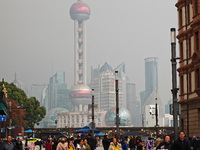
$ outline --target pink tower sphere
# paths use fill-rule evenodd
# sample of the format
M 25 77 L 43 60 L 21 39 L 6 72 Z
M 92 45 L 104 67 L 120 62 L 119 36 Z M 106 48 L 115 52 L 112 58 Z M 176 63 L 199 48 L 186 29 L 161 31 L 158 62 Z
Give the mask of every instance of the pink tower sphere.
M 89 19 L 90 14 L 90 10 L 89 6 L 85 3 L 81 1 L 79 1 L 75 3 L 71 6 L 70 11 L 71 18 L 74 20 L 78 20 L 80 21 Z

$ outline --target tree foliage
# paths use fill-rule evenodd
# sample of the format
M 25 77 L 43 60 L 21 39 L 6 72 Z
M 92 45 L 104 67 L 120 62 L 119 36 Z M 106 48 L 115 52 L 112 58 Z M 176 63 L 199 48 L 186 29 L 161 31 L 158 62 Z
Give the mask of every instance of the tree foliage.
M 40 103 L 35 97 L 28 98 L 24 91 L 20 89 L 12 83 L 3 82 L 7 90 L 8 94 L 8 99 L 14 100 L 18 106 L 19 105 L 22 106 L 27 107 L 26 110 L 26 117 L 24 118 L 25 124 L 25 128 L 34 128 L 34 125 L 39 123 L 45 116 L 46 115 L 46 111 L 45 107 L 42 106 L 41 108 Z M 2 89 L 2 82 L 0 82 L 0 89 Z

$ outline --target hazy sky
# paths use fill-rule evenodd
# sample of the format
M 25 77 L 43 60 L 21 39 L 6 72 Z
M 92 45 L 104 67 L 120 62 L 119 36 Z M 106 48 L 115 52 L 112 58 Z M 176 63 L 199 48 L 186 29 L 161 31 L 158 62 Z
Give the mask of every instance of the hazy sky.
M 90 18 L 87 22 L 87 73 L 90 80 L 90 68 L 99 64 L 104 64 L 106 61 L 114 68 L 123 62 L 126 64 L 126 70 L 127 74 L 136 85 L 137 95 L 145 88 L 144 75 L 144 59 L 148 57 L 158 57 L 159 87 L 160 95 L 163 102 L 168 101 L 171 97 L 171 64 L 170 59 L 171 55 L 170 44 L 170 28 L 174 27 L 177 28 L 177 10 L 175 6 L 176 0 L 85 0 L 91 10 L 91 14 Z M 50 77 L 58 71 L 66 71 L 66 81 L 69 88 L 73 85 L 73 24 L 69 14 L 69 10 L 71 6 L 77 0 L 0 0 L 0 78 L 5 78 L 5 81 L 10 82 L 14 81 L 14 73 L 17 72 L 17 78 L 29 87 L 32 83 L 43 84 L 48 83 Z

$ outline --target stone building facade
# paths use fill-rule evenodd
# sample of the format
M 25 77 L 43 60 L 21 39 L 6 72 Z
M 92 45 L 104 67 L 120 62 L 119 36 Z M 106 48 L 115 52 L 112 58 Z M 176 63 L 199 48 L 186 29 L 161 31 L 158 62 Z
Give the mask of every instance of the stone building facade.
M 178 13 L 178 35 L 177 35 L 179 47 L 179 54 L 180 56 L 178 72 L 179 72 L 179 89 L 180 97 L 179 102 L 181 105 L 180 125 L 180 129 L 185 131 L 187 136 L 194 136 L 192 135 L 200 136 L 200 79 L 200 46 L 199 42 L 200 24 L 200 14 L 199 16 L 200 8 L 200 0 L 179 0 L 176 4 L 177 9 Z

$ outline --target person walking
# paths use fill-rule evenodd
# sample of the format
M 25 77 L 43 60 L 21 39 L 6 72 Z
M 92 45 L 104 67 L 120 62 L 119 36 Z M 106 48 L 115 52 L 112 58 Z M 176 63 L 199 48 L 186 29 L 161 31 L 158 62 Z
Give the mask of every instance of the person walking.
M 121 137 L 121 144 L 122 150 L 128 150 L 127 143 L 126 145 L 125 138 L 123 137 Z
M 115 138 L 113 138 L 113 142 L 111 142 L 109 147 L 108 150 L 122 150 L 121 144 L 117 142 L 117 139 Z
M 193 136 L 192 141 L 191 139 L 190 146 L 191 150 L 198 150 L 199 146 L 199 142 L 196 137 L 197 136 Z
M 135 148 L 135 137 L 133 136 L 131 136 L 131 138 L 129 142 L 129 146 L 130 150 L 134 150 Z
M 110 143 L 110 139 L 108 135 L 105 135 L 103 141 L 102 142 L 104 150 L 108 150 Z
M 19 137 L 18 139 L 17 137 L 16 145 L 18 149 L 18 150 L 22 150 L 22 142 Z
M 3 142 L 2 147 L 1 145 L 1 150 L 18 150 L 16 144 L 12 141 L 12 137 L 11 136 L 7 136 L 7 141 Z
M 48 138 L 45 149 L 48 150 L 52 150 L 52 145 L 49 139 Z
M 84 139 L 85 150 L 91 150 L 90 146 L 87 142 L 87 139 Z
M 156 149 L 157 150 L 163 149 L 167 150 L 171 150 L 172 145 L 171 138 L 169 135 L 165 135 L 164 140 L 164 141 L 159 144 Z
M 75 150 L 75 148 L 73 144 L 73 141 L 71 139 L 68 144 L 68 150 Z
M 190 150 L 189 141 L 185 139 L 185 135 L 184 131 L 180 131 L 179 134 L 179 138 L 176 140 L 174 142 L 172 146 L 172 150 Z
M 97 142 L 95 138 L 94 140 L 91 136 L 91 134 L 88 134 L 87 141 L 90 146 L 91 150 L 94 150 L 96 148 Z
M 85 147 L 83 139 L 81 139 L 77 145 L 76 150 L 85 150 Z
M 56 150 L 68 150 L 68 144 L 65 137 L 62 137 L 60 141 L 57 146 Z
M 143 148 L 143 144 L 140 136 L 138 136 L 136 142 L 137 146 L 137 150 L 142 150 Z
M 146 150 L 151 150 L 153 146 L 151 138 L 149 137 L 146 143 Z

